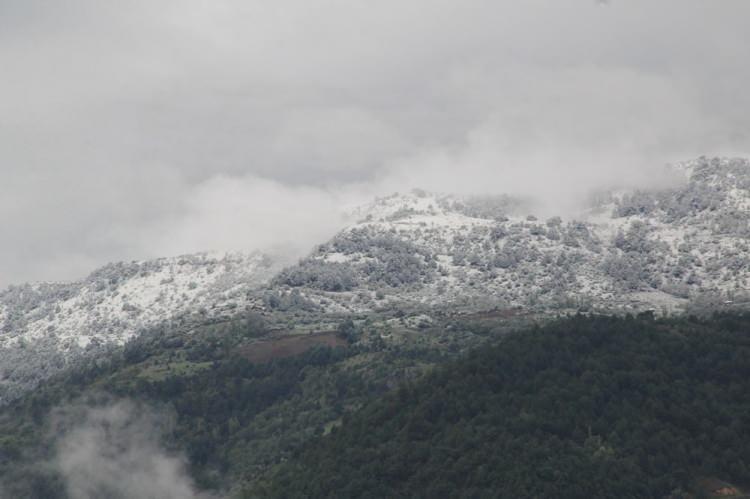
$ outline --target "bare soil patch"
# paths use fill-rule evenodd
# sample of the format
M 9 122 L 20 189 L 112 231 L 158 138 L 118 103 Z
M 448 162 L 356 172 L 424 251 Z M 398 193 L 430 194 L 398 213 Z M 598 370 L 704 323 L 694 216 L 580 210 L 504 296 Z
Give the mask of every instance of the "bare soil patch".
M 290 335 L 256 342 L 240 347 L 239 351 L 242 356 L 254 363 L 264 363 L 276 359 L 289 357 L 301 354 L 316 346 L 341 347 L 348 347 L 346 339 L 342 338 L 335 332 L 325 332 L 302 335 Z

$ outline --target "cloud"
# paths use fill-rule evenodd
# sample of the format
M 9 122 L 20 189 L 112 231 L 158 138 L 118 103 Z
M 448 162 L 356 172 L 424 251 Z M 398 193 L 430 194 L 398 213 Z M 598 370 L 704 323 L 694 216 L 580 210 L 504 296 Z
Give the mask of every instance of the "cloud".
M 330 191 L 322 188 L 300 185 L 286 185 L 279 182 L 254 176 L 232 176 L 220 175 L 206 180 L 193 187 L 179 215 L 167 222 L 154 225 L 153 243 L 168 254 L 205 249 L 238 248 L 260 248 L 293 255 L 305 253 L 315 244 L 331 237 L 346 221 L 343 207 L 350 203 L 349 199 L 358 199 L 357 192 L 350 189 Z
M 69 496 L 81 499 L 92 499 L 106 497 L 125 499 L 159 498 L 164 499 L 199 499 L 208 497 L 196 491 L 195 487 L 186 471 L 186 463 L 183 456 L 167 452 L 158 445 L 170 423 L 169 418 L 142 405 L 126 400 L 95 407 L 71 406 L 57 409 L 52 423 L 57 438 L 56 455 L 52 465 L 61 475 Z
M 52 4 L 38 0 L 6 0 L 0 3 L 0 204 L 0 285 L 26 280 L 75 278 L 110 260 L 142 258 L 202 249 L 253 249 L 295 242 L 298 249 L 332 230 L 338 204 L 384 192 L 420 186 L 438 190 L 530 192 L 547 200 L 551 208 L 568 205 L 582 190 L 620 181 L 635 183 L 666 162 L 702 155 L 750 153 L 750 99 L 749 35 L 743 21 L 750 12 L 746 0 L 713 1 L 683 0 L 611 2 L 605 9 L 590 1 L 446 1 L 381 2 L 281 0 L 273 3 L 254 1 L 141 0 L 115 5 L 86 0 Z
M 390 186 L 408 185 L 467 194 L 509 192 L 543 201 L 549 210 L 571 210 L 593 190 L 618 187 L 655 186 L 654 181 L 664 164 L 700 155 L 704 137 L 709 134 L 721 135 L 718 124 L 691 106 L 688 90 L 681 88 L 665 77 L 643 74 L 625 69 L 618 70 L 584 67 L 557 71 L 554 76 L 547 70 L 526 71 L 524 79 L 496 90 L 490 100 L 498 104 L 495 111 L 465 134 L 461 143 L 449 146 L 425 148 L 413 155 L 400 158 L 389 165 L 385 183 Z M 483 87 L 496 80 L 495 76 L 482 73 L 462 76 L 474 86 Z M 679 153 L 663 152 L 660 147 L 677 137 L 685 141 Z

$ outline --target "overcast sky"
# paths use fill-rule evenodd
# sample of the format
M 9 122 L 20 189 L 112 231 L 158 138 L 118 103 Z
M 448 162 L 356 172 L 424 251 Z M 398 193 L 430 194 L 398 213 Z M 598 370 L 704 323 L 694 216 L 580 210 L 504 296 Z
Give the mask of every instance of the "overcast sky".
M 584 189 L 622 182 L 647 183 L 649 168 L 700 155 L 746 155 L 750 148 L 750 3 L 746 0 L 450 0 L 270 0 L 125 0 L 0 0 L 0 284 L 80 278 L 102 263 L 214 249 L 250 249 L 293 244 L 300 250 L 333 234 L 340 223 L 340 208 L 377 194 L 420 187 L 440 191 L 533 193 L 561 205 Z

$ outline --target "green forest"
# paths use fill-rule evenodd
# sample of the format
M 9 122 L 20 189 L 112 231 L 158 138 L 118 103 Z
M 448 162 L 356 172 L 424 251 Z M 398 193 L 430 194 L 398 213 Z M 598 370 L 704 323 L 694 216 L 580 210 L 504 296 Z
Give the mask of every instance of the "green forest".
M 703 483 L 750 483 L 750 316 L 724 315 L 705 321 L 686 319 L 656 321 L 647 315 L 639 318 L 577 317 L 541 328 L 510 335 L 493 348 L 482 349 L 386 396 L 345 419 L 344 424 L 330 435 L 311 442 L 292 461 L 279 468 L 265 487 L 248 491 L 246 497 L 468 497 L 538 497 L 603 498 L 684 497 L 707 495 L 712 491 L 699 488 Z
M 253 483 L 311 439 L 327 433 L 342 421 L 342 417 L 395 388 L 401 380 L 417 378 L 433 366 L 462 354 L 462 345 L 484 342 L 508 328 L 507 324 L 466 324 L 473 332 L 435 327 L 397 345 L 387 344 L 367 319 L 356 324 L 351 318 L 339 318 L 337 328 L 325 336 L 337 336 L 340 347 L 316 345 L 297 354 L 255 362 L 250 359 L 260 346 L 278 341 L 275 331 L 259 316 L 206 325 L 191 330 L 160 328 L 145 332 L 109 357 L 95 359 L 38 387 L 34 392 L 0 410 L 0 496 L 32 498 L 69 498 L 58 469 L 54 465 L 59 434 L 53 427 L 58 410 L 81 412 L 81 407 L 107 407 L 119 400 L 133 400 L 158 413 L 170 422 L 161 436 L 165 450 L 186 456 L 190 476 L 199 489 L 233 497 L 244 484 Z M 310 339 L 320 335 L 285 331 L 281 338 Z M 100 491 L 101 497 L 118 497 L 112 490 Z
M 513 326 L 505 318 L 452 318 L 414 332 L 412 339 L 396 344 L 383 341 L 367 320 L 340 320 L 337 347 L 318 345 L 297 354 L 255 363 L 242 353 L 272 333 L 259 317 L 206 326 L 188 335 L 181 331 L 155 330 L 132 342 L 110 359 L 92 363 L 50 382 L 0 412 L 0 473 L 2 489 L 9 497 L 69 499 L 60 471 L 51 465 L 57 444 L 50 432 L 51 415 L 66 405 L 103 406 L 115 400 L 134 400 L 170 417 L 159 443 L 170 452 L 185 454 L 190 475 L 197 488 L 226 497 L 262 498 L 505 497 L 709 497 L 716 484 L 725 484 L 739 496 L 750 480 L 750 314 L 726 314 L 705 318 L 657 319 L 647 313 L 636 317 L 574 316 L 531 327 Z M 101 490 L 101 497 L 118 497 L 113 491 Z

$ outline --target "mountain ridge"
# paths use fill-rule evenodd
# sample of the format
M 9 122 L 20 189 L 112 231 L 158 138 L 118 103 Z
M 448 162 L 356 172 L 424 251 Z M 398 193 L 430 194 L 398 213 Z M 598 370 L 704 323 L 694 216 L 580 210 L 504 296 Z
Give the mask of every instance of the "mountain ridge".
M 352 212 L 354 221 L 294 265 L 260 253 L 202 253 L 147 261 L 107 264 L 74 283 L 43 283 L 12 286 L 0 292 L 0 351 L 5 365 L 0 375 L 0 397 L 5 401 L 64 367 L 79 355 L 95 355 L 125 343 L 140 331 L 164 323 L 189 324 L 191 320 L 216 320 L 247 312 L 270 314 L 295 310 L 315 314 L 375 313 L 395 309 L 427 320 L 435 313 L 521 308 L 530 312 L 609 311 L 621 312 L 650 310 L 662 315 L 682 312 L 697 304 L 718 307 L 750 302 L 750 162 L 744 159 L 700 158 L 675 166 L 679 182 L 668 188 L 611 192 L 597 196 L 596 202 L 578 217 L 537 219 L 530 201 L 510 196 L 460 196 L 430 193 L 420 190 L 380 198 Z
M 429 194 L 421 191 L 378 199 L 360 214 L 360 218 L 295 266 L 283 271 L 274 281 L 281 288 L 294 289 L 330 311 L 363 311 L 381 307 L 374 295 L 395 295 L 395 300 L 430 306 L 460 303 L 466 299 L 485 301 L 484 307 L 569 305 L 573 308 L 666 308 L 665 313 L 680 310 L 689 298 L 708 293 L 727 296 L 748 291 L 748 248 L 750 200 L 750 166 L 746 160 L 703 158 L 680 166 L 689 176 L 683 186 L 668 189 L 611 194 L 578 218 L 551 217 L 542 222 L 533 214 L 528 203 L 508 197 L 488 198 L 462 198 Z

